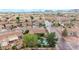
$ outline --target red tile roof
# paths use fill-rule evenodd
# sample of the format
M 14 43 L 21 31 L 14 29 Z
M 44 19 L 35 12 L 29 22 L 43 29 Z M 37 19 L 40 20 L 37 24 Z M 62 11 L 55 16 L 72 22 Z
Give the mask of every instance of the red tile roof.
M 30 33 L 46 33 L 46 30 L 43 28 L 30 28 L 29 31 L 30 29 Z
M 72 32 L 70 31 L 74 32 L 78 32 L 79 30 L 79 28 L 78 27 L 75 27 L 71 28 L 67 28 L 68 32 Z
M 65 37 L 64 36 L 64 40 L 68 42 L 79 43 L 79 37 L 69 36 Z

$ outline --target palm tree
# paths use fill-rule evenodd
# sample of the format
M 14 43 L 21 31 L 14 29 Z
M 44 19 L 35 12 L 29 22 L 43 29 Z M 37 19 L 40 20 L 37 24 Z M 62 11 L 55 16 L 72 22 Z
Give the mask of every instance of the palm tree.
M 49 47 L 53 47 L 53 49 L 56 45 L 58 38 L 56 38 L 56 34 L 54 33 L 49 33 L 47 39 L 49 46 Z
M 32 16 L 30 16 L 31 20 L 32 24 L 33 27 L 33 21 L 32 20 L 35 18 Z
M 67 36 L 68 34 L 67 29 L 65 28 L 62 33 L 63 36 Z

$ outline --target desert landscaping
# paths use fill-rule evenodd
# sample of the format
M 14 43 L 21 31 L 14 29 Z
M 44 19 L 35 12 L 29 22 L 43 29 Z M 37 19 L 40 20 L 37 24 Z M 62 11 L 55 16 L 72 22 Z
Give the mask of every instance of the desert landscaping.
M 79 48 L 79 31 L 78 33 L 79 29 L 79 13 L 75 12 L 56 12 L 50 11 L 47 11 L 43 12 L 36 12 L 24 13 L 8 12 L 0 13 L 0 49 L 3 50 L 74 50 L 74 49 L 78 50 Z

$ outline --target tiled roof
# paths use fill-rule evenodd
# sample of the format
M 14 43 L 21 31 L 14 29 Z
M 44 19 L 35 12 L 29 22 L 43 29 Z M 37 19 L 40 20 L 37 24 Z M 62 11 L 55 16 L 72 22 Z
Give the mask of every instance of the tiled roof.
M 75 43 L 79 43 L 79 37 L 69 36 L 65 37 L 64 36 L 64 40 L 68 42 Z
M 72 32 L 70 31 L 75 32 L 79 32 L 79 28 L 78 27 L 74 27 L 72 28 L 67 28 L 68 32 Z
M 8 37 L 13 35 L 17 35 L 17 36 L 21 35 L 21 32 L 17 31 L 12 31 L 8 32 L 5 32 L 0 34 L 0 40 L 6 39 Z
M 30 33 L 46 33 L 46 30 L 43 28 L 30 28 L 29 31 L 30 29 Z

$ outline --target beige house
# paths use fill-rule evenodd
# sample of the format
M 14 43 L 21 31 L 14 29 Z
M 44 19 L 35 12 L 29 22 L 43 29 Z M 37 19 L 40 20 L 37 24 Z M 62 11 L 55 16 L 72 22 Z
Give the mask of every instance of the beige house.
M 67 28 L 68 34 L 68 36 L 78 36 L 79 38 L 79 28 L 77 27 L 73 27 L 71 28 Z
M 23 34 L 19 31 L 11 31 L 7 32 L 9 31 L 2 33 L 0 35 L 0 44 L 1 46 L 5 46 L 9 45 L 9 44 L 11 41 L 13 46 L 13 42 L 20 39 L 19 37 Z
M 46 29 L 42 27 L 37 27 L 33 28 L 29 27 L 26 29 L 28 29 L 30 34 L 34 34 L 41 33 L 46 33 Z

